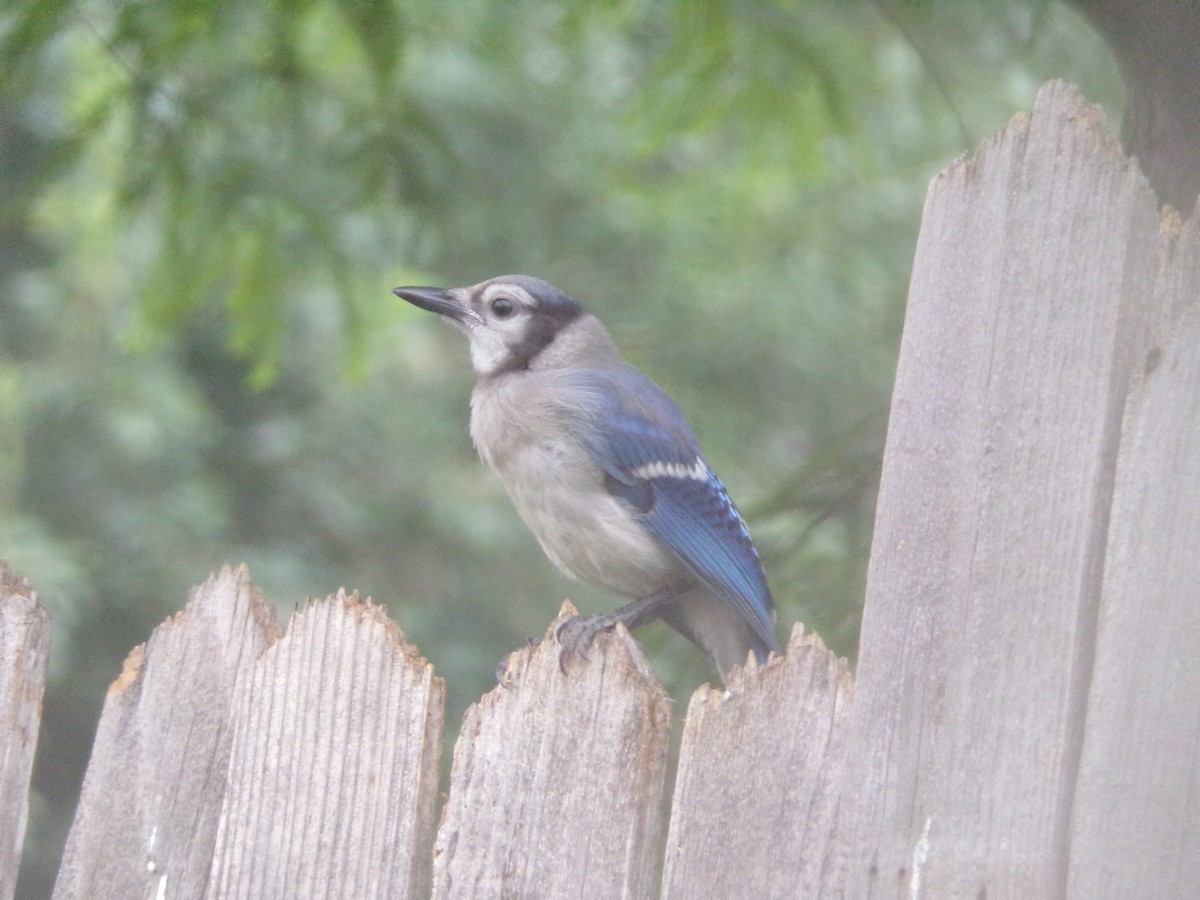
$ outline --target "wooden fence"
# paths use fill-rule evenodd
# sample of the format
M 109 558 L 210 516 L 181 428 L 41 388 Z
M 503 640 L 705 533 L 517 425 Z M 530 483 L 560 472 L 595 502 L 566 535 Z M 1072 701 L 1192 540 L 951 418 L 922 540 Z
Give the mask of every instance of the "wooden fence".
M 194 591 L 185 609 L 134 650 L 109 692 L 54 896 L 64 898 L 548 897 L 787 898 L 1197 898 L 1200 881 L 1200 228 L 1160 209 L 1135 165 L 1125 160 L 1099 115 L 1068 86 L 1048 84 L 1033 110 L 932 181 L 917 251 L 886 450 L 857 676 L 797 627 L 783 658 L 736 675 L 728 692 L 701 688 L 689 703 L 669 815 L 664 814 L 669 701 L 623 629 L 600 639 L 591 663 L 561 674 L 552 640 L 514 654 L 505 681 L 466 712 L 444 801 L 438 799 L 444 684 L 379 607 L 346 594 L 306 605 L 282 631 L 243 570 L 226 569 Z M 0 571 L 0 900 L 11 897 L 40 701 L 47 621 L 27 585 Z

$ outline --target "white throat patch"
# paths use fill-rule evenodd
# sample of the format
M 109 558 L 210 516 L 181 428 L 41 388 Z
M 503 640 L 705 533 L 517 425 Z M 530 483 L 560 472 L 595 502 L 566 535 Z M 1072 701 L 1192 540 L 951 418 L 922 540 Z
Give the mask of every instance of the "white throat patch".
M 483 375 L 490 374 L 500 368 L 507 361 L 509 350 L 500 336 L 485 326 L 477 326 L 468 329 L 469 350 L 472 366 L 476 373 Z

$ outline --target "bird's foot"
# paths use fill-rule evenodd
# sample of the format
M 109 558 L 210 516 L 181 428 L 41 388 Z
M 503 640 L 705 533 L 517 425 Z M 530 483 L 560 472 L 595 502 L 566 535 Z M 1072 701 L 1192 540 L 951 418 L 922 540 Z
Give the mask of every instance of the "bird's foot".
M 599 633 L 612 630 L 618 622 L 610 613 L 586 616 L 574 616 L 561 623 L 555 631 L 555 636 L 560 646 L 559 662 L 560 670 L 566 675 L 569 661 L 576 656 L 588 661 L 586 650 Z
M 663 607 L 674 599 L 681 589 L 678 585 L 668 585 L 647 596 L 633 601 L 611 612 L 586 616 L 576 616 L 568 619 L 559 625 L 554 634 L 561 648 L 559 660 L 560 668 L 565 675 L 570 658 L 577 656 L 587 660 L 586 651 L 598 633 L 612 631 L 618 623 L 623 623 L 631 631 L 652 620 L 659 615 Z

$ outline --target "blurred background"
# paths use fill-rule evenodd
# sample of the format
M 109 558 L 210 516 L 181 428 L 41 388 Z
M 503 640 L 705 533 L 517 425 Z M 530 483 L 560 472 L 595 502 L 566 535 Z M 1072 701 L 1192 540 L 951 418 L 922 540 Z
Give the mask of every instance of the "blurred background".
M 513 271 L 546 277 L 600 316 L 625 354 L 676 398 L 750 523 L 778 600 L 781 636 L 799 619 L 853 661 L 889 396 L 922 200 L 930 177 L 1031 103 L 1043 80 L 1065 76 L 1117 118 L 1122 87 L 1106 46 L 1072 7 L 1056 2 L 614 2 L 312 0 L 283 4 L 35 0 L 0 10 L 0 556 L 29 578 L 53 614 L 52 659 L 19 896 L 48 896 L 106 688 L 129 650 L 185 604 L 187 590 L 225 562 L 248 562 L 253 580 L 283 611 L 345 585 L 381 601 L 448 683 L 448 742 L 466 706 L 494 684 L 496 663 L 528 636 L 540 636 L 567 596 L 587 612 L 613 608 L 619 600 L 567 581 L 545 560 L 466 434 L 471 376 L 463 336 L 389 294 L 397 284 L 463 285 Z M 660 625 L 638 633 L 680 713 L 693 686 L 714 677 L 704 655 Z

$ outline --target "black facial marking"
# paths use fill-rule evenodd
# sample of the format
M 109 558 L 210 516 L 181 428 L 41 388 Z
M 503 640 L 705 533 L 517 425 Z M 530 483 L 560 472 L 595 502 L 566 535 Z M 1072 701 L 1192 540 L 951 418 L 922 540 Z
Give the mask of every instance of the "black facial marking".
M 522 340 L 509 348 L 510 358 L 500 371 L 510 371 L 527 369 L 535 358 L 551 343 L 559 332 L 582 314 L 583 310 L 574 300 L 546 283 L 529 278 L 527 283 L 514 281 L 526 290 L 535 303 L 529 314 L 529 320 Z

